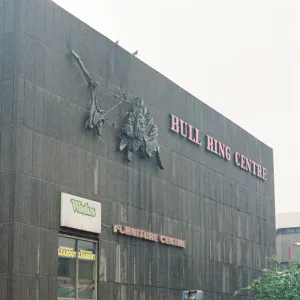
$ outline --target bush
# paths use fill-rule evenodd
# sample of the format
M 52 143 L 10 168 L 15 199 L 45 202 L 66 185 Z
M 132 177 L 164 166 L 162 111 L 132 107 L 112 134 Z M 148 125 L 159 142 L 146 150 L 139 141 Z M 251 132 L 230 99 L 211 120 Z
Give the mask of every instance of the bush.
M 242 289 L 241 291 L 248 291 L 252 295 L 254 300 L 295 300 L 300 299 L 300 269 L 299 264 L 295 263 L 291 263 L 290 267 L 279 267 L 263 270 L 263 276 L 257 279 L 253 280 L 251 284 L 247 287 Z M 238 295 L 240 291 L 236 291 L 234 295 Z

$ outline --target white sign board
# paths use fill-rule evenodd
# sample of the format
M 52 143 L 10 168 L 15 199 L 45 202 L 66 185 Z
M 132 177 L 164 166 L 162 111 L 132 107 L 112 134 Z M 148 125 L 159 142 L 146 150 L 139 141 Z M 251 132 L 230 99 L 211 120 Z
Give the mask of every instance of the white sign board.
M 61 226 L 86 231 L 88 232 L 101 233 L 101 203 L 100 203 L 82 198 L 64 193 L 61 193 L 61 207 L 60 224 Z

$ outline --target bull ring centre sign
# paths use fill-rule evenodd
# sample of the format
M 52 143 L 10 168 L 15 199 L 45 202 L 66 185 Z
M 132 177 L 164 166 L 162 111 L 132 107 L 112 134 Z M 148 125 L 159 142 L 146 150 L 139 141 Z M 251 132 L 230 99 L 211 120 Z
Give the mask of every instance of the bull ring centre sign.
M 163 244 L 169 245 L 181 248 L 186 248 L 186 241 L 184 240 L 179 239 L 157 234 L 134 228 L 117 224 L 113 226 L 113 232 L 142 239 L 160 243 Z
M 205 149 L 210 152 L 222 158 L 227 161 L 234 160 L 235 165 L 241 169 L 265 181 L 267 180 L 267 169 L 260 164 L 242 154 L 238 152 L 232 153 L 231 147 L 223 143 L 208 135 L 205 135 Z M 199 146 L 203 144 L 200 139 L 200 130 L 189 124 L 175 115 L 171 114 L 170 115 L 171 122 L 170 126 L 170 130 L 178 134 L 187 139 L 191 142 Z

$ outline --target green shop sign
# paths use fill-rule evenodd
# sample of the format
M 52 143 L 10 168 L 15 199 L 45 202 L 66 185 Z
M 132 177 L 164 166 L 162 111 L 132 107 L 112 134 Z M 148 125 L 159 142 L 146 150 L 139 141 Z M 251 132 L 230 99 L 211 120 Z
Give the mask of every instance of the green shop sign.
M 83 231 L 96 233 L 99 234 L 101 233 L 101 214 L 101 203 L 73 195 L 67 194 L 62 192 L 61 195 L 60 221 L 60 227 L 66 227 Z
M 89 216 L 91 217 L 95 217 L 96 215 L 96 209 L 93 207 L 89 206 L 89 204 L 87 203 L 83 203 L 83 201 L 72 199 L 71 200 L 72 205 L 73 209 L 73 212 L 76 213 Z

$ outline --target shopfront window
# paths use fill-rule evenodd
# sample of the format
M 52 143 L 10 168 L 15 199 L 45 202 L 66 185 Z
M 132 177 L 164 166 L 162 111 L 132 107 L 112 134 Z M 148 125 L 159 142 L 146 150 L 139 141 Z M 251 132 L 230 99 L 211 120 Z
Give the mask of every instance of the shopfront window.
M 58 269 L 58 299 L 68 299 L 85 300 L 96 299 L 96 266 L 97 258 L 96 260 L 97 246 L 95 242 L 73 238 L 63 236 L 59 236 L 58 249 L 58 260 L 59 264 Z

